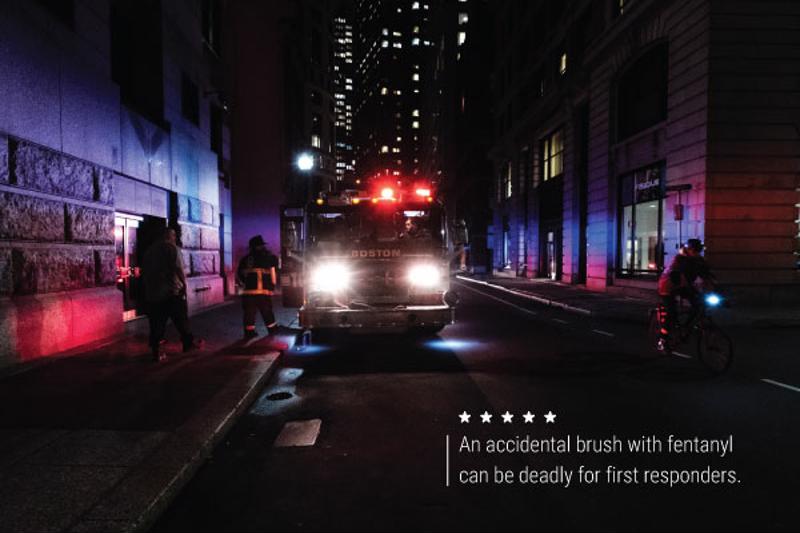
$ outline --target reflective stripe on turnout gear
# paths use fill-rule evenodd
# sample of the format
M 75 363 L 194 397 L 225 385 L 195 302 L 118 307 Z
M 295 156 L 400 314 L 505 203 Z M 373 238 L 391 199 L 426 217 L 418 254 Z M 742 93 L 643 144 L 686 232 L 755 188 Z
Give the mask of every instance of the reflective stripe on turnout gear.
M 248 274 L 256 274 L 257 283 L 256 288 L 252 289 L 244 288 L 242 292 L 243 295 L 272 295 L 274 291 L 264 288 L 264 276 L 270 276 L 270 284 L 271 282 L 271 269 L 257 268 L 242 269 L 242 275 L 246 278 Z

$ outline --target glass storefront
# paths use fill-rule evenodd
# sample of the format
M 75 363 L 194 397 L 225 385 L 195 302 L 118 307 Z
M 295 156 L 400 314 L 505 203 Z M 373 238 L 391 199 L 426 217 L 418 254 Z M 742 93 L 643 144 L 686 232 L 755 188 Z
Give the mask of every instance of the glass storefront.
M 663 268 L 663 229 L 664 189 L 664 163 L 659 163 L 620 177 L 620 193 L 618 273 L 625 276 L 656 276 Z

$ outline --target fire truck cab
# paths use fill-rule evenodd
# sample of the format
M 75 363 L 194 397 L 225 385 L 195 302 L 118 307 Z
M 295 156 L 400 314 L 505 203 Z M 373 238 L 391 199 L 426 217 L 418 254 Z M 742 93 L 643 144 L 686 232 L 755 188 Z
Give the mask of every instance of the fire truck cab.
M 386 186 L 373 195 L 355 192 L 320 198 L 304 208 L 283 208 L 282 213 L 281 283 L 285 307 L 299 307 L 299 322 L 302 328 L 313 331 L 350 330 L 377 332 L 388 331 L 408 331 L 434 334 L 453 322 L 457 297 L 449 290 L 451 254 L 443 207 L 431 196 L 430 189 L 421 188 L 405 193 Z

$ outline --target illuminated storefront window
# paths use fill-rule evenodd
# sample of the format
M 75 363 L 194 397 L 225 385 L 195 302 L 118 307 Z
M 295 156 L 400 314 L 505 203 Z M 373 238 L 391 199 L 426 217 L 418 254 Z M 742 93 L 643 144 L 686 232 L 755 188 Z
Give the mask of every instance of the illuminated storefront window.
M 630 276 L 653 276 L 663 269 L 663 226 L 662 222 L 664 203 L 664 164 L 660 163 L 636 171 L 620 177 L 619 241 L 618 266 L 620 274 Z

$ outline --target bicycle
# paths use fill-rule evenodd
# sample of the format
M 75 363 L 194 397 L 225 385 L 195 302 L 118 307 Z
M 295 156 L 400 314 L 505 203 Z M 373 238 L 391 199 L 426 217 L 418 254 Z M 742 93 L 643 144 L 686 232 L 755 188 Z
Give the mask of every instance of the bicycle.
M 721 306 L 725 300 L 718 293 L 706 293 L 703 298 L 697 312 L 694 316 L 682 309 L 682 305 L 678 306 L 679 310 L 668 336 L 664 338 L 659 334 L 666 315 L 665 305 L 661 304 L 650 310 L 649 336 L 652 346 L 661 353 L 673 353 L 675 349 L 688 341 L 692 335 L 696 333 L 696 356 L 705 367 L 715 374 L 722 374 L 730 368 L 733 360 L 733 343 L 729 336 L 722 331 L 713 321 L 706 309 Z

